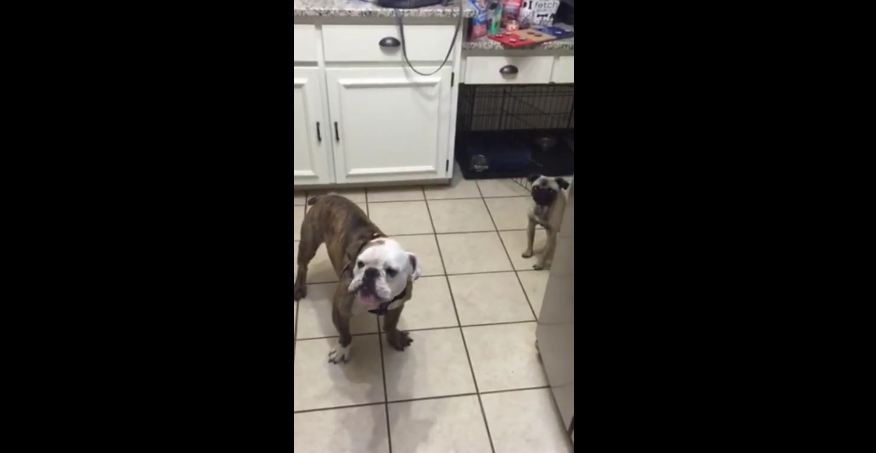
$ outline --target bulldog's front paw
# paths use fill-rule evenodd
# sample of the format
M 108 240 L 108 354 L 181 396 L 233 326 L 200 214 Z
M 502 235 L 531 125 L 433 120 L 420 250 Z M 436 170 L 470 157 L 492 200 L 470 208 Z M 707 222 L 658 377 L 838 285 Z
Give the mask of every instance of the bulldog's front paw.
M 389 344 L 393 346 L 397 350 L 402 351 L 414 341 L 409 336 L 408 332 L 395 330 L 387 333 L 387 340 Z
M 524 251 L 521 256 L 524 258 L 528 258 L 532 257 L 533 253 L 534 252 L 530 249 L 525 251 Z
M 303 284 L 296 283 L 293 290 L 293 300 L 297 302 L 302 299 L 307 296 L 307 289 L 306 285 L 301 285 Z
M 536 270 L 542 270 L 544 268 L 542 264 L 541 263 L 537 263 L 533 265 L 532 268 Z
M 345 347 L 338 344 L 335 348 L 330 351 L 329 356 L 329 362 L 335 364 L 348 362 L 351 355 L 350 350 L 350 344 Z

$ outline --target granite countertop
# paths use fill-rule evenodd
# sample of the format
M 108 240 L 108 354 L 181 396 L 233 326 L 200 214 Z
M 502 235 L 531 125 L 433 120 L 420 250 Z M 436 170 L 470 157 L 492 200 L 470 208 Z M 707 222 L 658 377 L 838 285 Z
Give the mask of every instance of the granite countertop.
M 320 17 L 324 16 L 341 17 L 395 17 L 395 9 L 381 7 L 367 0 L 293 0 L 293 17 Z M 449 18 L 458 17 L 458 0 L 450 0 L 450 4 L 446 6 L 438 5 L 412 9 L 401 9 L 397 10 L 404 17 L 437 18 Z M 464 41 L 461 47 L 465 50 L 492 51 L 501 51 L 505 48 L 499 43 L 484 37 L 475 41 Z M 551 41 L 521 49 L 574 50 L 574 37 L 565 39 Z M 470 18 L 474 16 L 474 11 L 467 0 L 461 0 L 465 2 L 463 12 L 463 17 Z M 572 26 L 564 24 L 554 24 L 572 31 Z
M 487 37 L 483 37 L 475 41 L 464 41 L 462 47 L 464 50 L 495 51 L 506 49 L 500 43 L 492 40 Z M 533 49 L 558 50 L 574 50 L 574 36 L 569 38 L 550 41 L 535 45 L 521 48 L 522 50 Z M 560 23 L 556 23 L 552 25 L 558 27 L 574 32 L 574 27 L 570 25 Z
M 343 17 L 395 17 L 395 9 L 382 7 L 365 0 L 293 0 L 293 16 L 300 17 L 338 16 Z M 438 5 L 412 9 L 397 9 L 403 17 L 420 17 L 424 18 L 445 17 L 458 17 L 459 0 L 450 0 L 450 4 L 446 6 Z M 474 17 L 474 11 L 466 0 L 461 0 L 466 2 L 463 9 L 463 17 Z

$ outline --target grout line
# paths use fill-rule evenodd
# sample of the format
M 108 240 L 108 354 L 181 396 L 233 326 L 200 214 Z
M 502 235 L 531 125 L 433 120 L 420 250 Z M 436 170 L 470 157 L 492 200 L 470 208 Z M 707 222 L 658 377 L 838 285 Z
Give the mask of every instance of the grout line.
M 379 204 L 380 203 L 396 203 L 403 202 L 426 201 L 445 201 L 464 200 L 469 199 L 473 200 L 480 199 L 509 198 L 528 198 L 529 195 L 522 194 L 520 195 L 509 195 L 491 196 L 487 197 L 483 196 L 464 196 L 448 198 L 435 198 L 415 199 L 393 200 L 366 201 L 369 203 Z
M 409 233 L 392 234 L 391 237 L 419 236 L 433 235 L 435 234 L 442 235 L 465 234 L 486 233 L 499 232 L 503 232 L 526 231 L 526 229 L 519 229 L 513 228 L 511 229 L 489 230 L 472 231 L 456 232 L 441 232 L 437 233 L 431 232 Z M 538 227 L 537 226 L 537 230 L 542 228 Z
M 408 332 L 430 331 L 435 330 L 442 330 L 453 329 L 459 327 L 475 327 L 492 326 L 499 325 L 522 324 L 536 322 L 536 320 L 532 320 L 512 321 L 505 321 L 490 323 L 468 324 L 457 326 L 447 326 L 435 327 L 419 328 L 407 329 Z
M 383 337 L 380 333 L 380 317 L 376 316 L 375 322 L 377 326 L 378 333 L 377 337 L 380 353 L 381 368 L 384 396 L 384 405 L 386 421 L 387 438 L 389 453 L 392 453 L 391 431 L 390 427 L 388 403 L 388 397 L 386 381 L 386 377 L 385 362 L 383 348 Z
M 510 195 L 488 196 L 482 196 L 483 199 L 490 199 L 511 198 L 528 198 L 532 195 L 524 194 L 520 194 L 522 195 Z
M 394 401 L 390 401 L 389 404 L 403 403 L 421 401 L 449 398 L 469 396 L 474 396 L 478 394 L 475 392 L 466 392 L 468 393 L 455 394 L 438 396 L 434 396 L 417 398 L 413 398 Z
M 516 271 L 514 274 L 519 284 L 521 290 L 529 306 L 535 320 L 538 320 L 538 317 L 533 307 L 522 281 Z M 497 234 L 511 266 L 514 269 L 514 263 L 511 258 L 510 253 L 507 246 L 502 238 L 502 235 L 497 232 Z M 487 209 L 488 214 L 494 226 L 498 229 L 494 219 L 487 205 L 485 199 L 484 204 Z M 481 187 L 478 187 L 479 192 Z
M 293 300 L 293 304 L 295 305 L 294 310 L 293 333 L 293 379 L 294 376 L 295 353 L 297 342 L 297 331 L 298 319 L 299 321 L 298 315 L 299 303 Z
M 295 414 L 304 413 L 345 409 L 372 406 L 384 404 L 395 404 L 422 401 L 478 395 L 478 392 L 469 392 L 465 393 L 424 397 L 382 402 L 361 403 L 357 404 L 320 408 L 299 410 L 294 412 Z M 541 386 L 520 388 L 485 391 L 479 392 L 480 395 L 491 394 L 516 392 L 521 391 L 545 389 L 549 389 L 550 385 Z
M 380 404 L 385 404 L 385 402 L 372 402 L 370 403 L 362 403 L 349 405 L 345 405 L 332 407 L 319 408 L 299 410 L 292 412 L 295 414 L 307 413 L 314 412 L 334 410 L 363 407 L 379 405 Z
M 489 274 L 503 273 L 516 272 L 539 272 L 544 270 L 537 270 L 530 268 L 523 269 L 515 269 L 491 271 L 468 272 L 452 273 L 446 273 L 446 272 L 438 274 L 424 275 L 420 278 L 449 276 L 463 276 L 468 275 Z M 322 285 L 336 283 L 339 281 L 335 280 L 333 281 L 309 281 L 306 285 Z
M 293 299 L 293 303 L 295 306 L 294 310 L 293 333 L 293 379 L 294 377 L 295 354 L 297 343 L 297 331 L 299 302 Z M 306 209 L 308 197 L 308 191 L 303 191 L 304 199 L 304 210 L 306 214 Z M 293 288 L 294 286 L 295 280 L 297 280 L 297 272 L 293 272 Z M 297 263 L 297 254 L 293 253 L 293 259 Z M 295 241 L 293 230 L 293 242 L 300 242 L 300 239 Z M 293 197 L 294 195 L 294 186 L 293 188 Z M 294 218 L 293 220 L 293 229 L 294 227 Z M 293 209 L 293 217 L 294 215 L 294 207 Z M 293 245 L 293 251 L 294 249 L 294 243 Z
M 510 270 L 489 271 L 475 272 L 469 272 L 457 273 L 445 274 L 448 276 L 462 276 L 469 275 L 488 274 L 507 273 L 511 272 L 515 272 L 515 270 Z
M 421 328 L 411 328 L 405 330 L 408 332 L 414 332 L 438 330 L 444 330 L 471 327 L 478 327 L 502 325 L 523 324 L 536 322 L 535 318 L 529 320 L 509 321 L 505 321 L 489 323 L 483 323 L 445 326 Z M 338 338 L 338 335 L 330 335 L 328 336 L 316 337 L 298 338 L 297 341 L 302 341 L 323 340 L 327 339 Z M 361 336 L 365 336 L 385 333 L 385 332 L 380 325 L 381 332 L 374 332 L 351 334 L 352 337 Z
M 537 270 L 530 268 L 526 268 L 522 269 L 515 269 L 491 271 L 468 272 L 452 273 L 446 273 L 446 272 L 438 274 L 424 275 L 420 278 L 434 277 L 453 276 L 479 275 L 480 274 L 491 274 L 515 272 L 541 272 L 547 270 Z M 307 285 L 323 285 L 337 283 L 338 279 L 333 281 L 320 281 L 308 282 Z
M 549 389 L 550 387 L 549 385 L 540 386 L 523 388 L 507 389 L 499 390 L 485 391 L 481 392 L 481 395 L 487 394 L 508 393 L 513 392 L 530 390 Z
M 340 336 L 336 334 L 334 335 L 325 336 L 319 337 L 315 337 L 301 338 L 297 340 L 301 341 L 305 341 L 320 340 L 336 338 Z M 374 335 L 379 332 L 368 332 L 366 333 L 361 333 L 351 334 L 351 337 L 361 336 Z
M 476 378 L 471 359 L 460 320 L 449 278 L 446 273 L 446 268 L 441 251 L 440 244 L 437 238 L 437 233 L 433 233 L 435 236 L 435 240 L 442 266 L 445 271 L 445 277 L 457 321 L 457 326 L 462 339 L 463 344 L 476 392 L 478 401 L 491 449 L 492 453 L 496 453 L 490 432 L 489 426 L 479 391 Z M 429 215 L 430 223 L 432 224 L 433 232 L 435 231 L 434 224 L 428 204 L 426 202 L 427 211 Z M 425 189 L 423 191 L 425 197 Z
M 452 201 L 456 200 L 475 199 L 479 199 L 482 197 L 476 196 L 450 196 L 452 197 L 440 198 L 427 198 L 427 201 Z
M 442 234 L 440 235 L 461 234 L 487 233 L 495 232 L 495 230 L 484 230 L 482 231 L 477 231 L 455 232 L 437 233 L 433 232 L 425 233 L 415 233 L 399 235 L 391 235 L 394 236 L 402 236 L 425 235 L 435 235 Z M 430 216 L 430 222 L 431 220 L 431 214 Z
M 410 202 L 427 201 L 424 199 L 406 199 L 404 200 L 385 200 L 373 201 L 369 201 L 367 202 L 373 204 L 392 203 L 399 203 Z
M 532 323 L 536 322 L 535 318 L 530 320 L 516 321 L 506 321 L 489 323 L 485 323 L 471 324 L 464 325 L 461 327 L 478 327 L 489 326 L 506 325 L 519 324 Z

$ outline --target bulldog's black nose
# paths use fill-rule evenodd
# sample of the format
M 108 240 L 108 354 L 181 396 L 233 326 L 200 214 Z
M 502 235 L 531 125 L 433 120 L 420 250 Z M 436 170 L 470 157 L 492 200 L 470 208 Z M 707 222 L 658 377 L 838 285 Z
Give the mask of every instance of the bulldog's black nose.
M 375 268 L 368 268 L 367 270 L 366 268 L 364 275 L 364 279 L 368 280 L 372 280 L 377 278 L 379 275 L 379 271 Z

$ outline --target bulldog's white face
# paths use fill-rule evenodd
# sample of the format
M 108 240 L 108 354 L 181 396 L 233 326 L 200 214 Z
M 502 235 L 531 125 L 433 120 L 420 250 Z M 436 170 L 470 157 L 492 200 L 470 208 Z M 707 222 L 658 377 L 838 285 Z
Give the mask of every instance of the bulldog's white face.
M 351 293 L 356 293 L 354 302 L 364 305 L 367 310 L 377 309 L 381 303 L 390 301 L 406 289 L 408 278 L 415 280 L 420 276 L 421 270 L 416 256 L 404 250 L 395 240 L 387 238 L 381 238 L 370 241 L 359 255 L 353 266 L 353 278 L 348 288 Z

